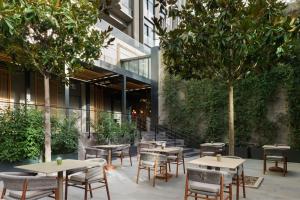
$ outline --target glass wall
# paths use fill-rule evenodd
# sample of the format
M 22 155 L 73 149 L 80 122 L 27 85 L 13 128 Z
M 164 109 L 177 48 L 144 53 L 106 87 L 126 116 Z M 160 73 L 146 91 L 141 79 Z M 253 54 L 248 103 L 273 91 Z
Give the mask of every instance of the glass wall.
M 151 72 L 150 68 L 151 64 L 151 60 L 150 57 L 144 57 L 140 58 L 134 58 L 130 60 L 125 60 L 121 61 L 121 67 L 131 72 L 135 73 L 139 75 L 150 79 L 151 77 Z

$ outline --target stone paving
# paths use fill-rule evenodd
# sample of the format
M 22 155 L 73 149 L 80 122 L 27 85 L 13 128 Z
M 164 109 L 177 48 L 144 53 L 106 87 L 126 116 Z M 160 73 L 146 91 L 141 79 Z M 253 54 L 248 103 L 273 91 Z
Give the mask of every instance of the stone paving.
M 136 158 L 133 158 L 133 162 L 134 166 L 131 167 L 128 159 L 125 159 L 123 168 L 120 165 L 120 160 L 114 160 L 113 162 L 117 167 L 117 169 L 108 173 L 109 188 L 112 200 L 179 200 L 183 199 L 185 178 L 181 167 L 179 171 L 180 173 L 178 179 L 174 176 L 167 183 L 162 180 L 157 180 L 154 189 L 151 182 L 148 181 L 147 172 L 143 169 L 141 173 L 139 184 L 135 184 L 137 168 L 137 162 Z M 264 180 L 258 189 L 246 188 L 247 200 L 300 200 L 300 163 L 288 163 L 288 173 L 286 177 L 284 177 L 279 173 L 269 173 L 263 176 L 262 169 L 263 164 L 261 160 L 254 160 L 248 159 L 245 164 L 245 174 L 247 175 L 264 177 Z M 69 193 L 69 200 L 79 200 L 83 199 L 84 191 L 76 188 L 70 188 Z M 107 199 L 105 189 L 98 189 L 93 192 L 95 200 Z M 175 167 L 173 167 L 171 172 L 175 173 Z M 187 161 L 196 158 L 196 157 L 187 159 Z M 239 199 L 243 200 L 242 195 Z

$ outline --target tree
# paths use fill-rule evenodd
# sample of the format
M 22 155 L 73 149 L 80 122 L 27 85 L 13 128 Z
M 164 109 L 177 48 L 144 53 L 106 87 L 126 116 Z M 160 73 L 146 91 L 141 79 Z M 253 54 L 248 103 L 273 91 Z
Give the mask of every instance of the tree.
M 273 66 L 287 61 L 292 47 L 291 39 L 295 34 L 297 28 L 294 27 L 295 20 L 283 14 L 286 4 L 278 0 L 251 0 L 247 1 L 239 0 L 188 0 L 185 6 L 178 7 L 175 0 L 166 1 L 162 0 L 157 6 L 168 9 L 167 16 L 173 18 L 177 18 L 179 22 L 176 28 L 169 31 L 161 25 L 163 18 L 156 18 L 153 20 L 158 34 L 160 38 L 160 44 L 163 50 L 163 60 L 169 73 L 179 75 L 185 79 L 219 79 L 226 82 L 228 86 L 228 125 L 229 147 L 229 154 L 234 156 L 234 98 L 233 83 L 245 77 L 250 73 L 258 73 L 269 69 Z
M 99 58 L 101 54 L 101 49 L 112 42 L 112 38 L 108 39 L 112 27 L 107 30 L 103 31 L 98 30 L 95 25 L 99 20 L 101 16 L 100 9 L 102 4 L 100 0 L 8 0 L 6 1 L 0 0 L 0 51 L 12 59 L 10 65 L 14 67 L 19 67 L 38 71 L 43 75 L 44 79 L 45 103 L 45 114 L 44 118 L 45 124 L 45 161 L 51 161 L 51 135 L 50 112 L 50 93 L 49 82 L 50 76 L 56 76 L 64 78 L 70 76 L 79 70 L 83 69 L 83 65 L 93 65 L 95 59 Z

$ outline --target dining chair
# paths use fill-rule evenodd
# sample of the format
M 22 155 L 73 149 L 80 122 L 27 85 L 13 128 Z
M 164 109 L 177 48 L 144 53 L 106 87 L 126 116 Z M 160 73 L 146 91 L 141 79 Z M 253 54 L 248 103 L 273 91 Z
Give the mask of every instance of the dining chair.
M 129 157 L 131 167 L 132 165 L 132 157 L 130 149 L 130 144 L 126 145 L 125 146 L 120 148 L 121 149 L 118 149 L 112 153 L 112 157 L 115 157 L 120 158 L 121 164 L 122 166 L 123 164 L 123 158 L 128 157 Z
M 104 168 L 106 164 L 106 160 L 105 160 L 101 158 L 96 158 L 92 159 L 89 159 L 85 161 L 88 162 L 92 165 L 90 167 L 78 169 L 76 170 L 70 170 L 66 172 L 65 194 L 65 200 L 67 200 L 68 196 L 68 188 L 69 186 L 76 187 L 82 189 L 84 189 L 84 200 L 87 200 L 88 192 L 90 193 L 90 196 L 92 199 L 93 195 L 92 191 L 99 188 L 105 187 L 107 195 L 108 200 L 110 200 L 110 196 L 107 179 L 106 173 Z M 92 184 L 96 184 L 100 184 L 92 189 Z
M 103 158 L 107 159 L 108 154 L 106 150 L 96 148 L 92 147 L 86 147 L 85 150 L 85 159 L 96 158 Z
M 178 171 L 179 165 L 182 165 L 183 167 L 183 171 L 185 175 L 185 163 L 184 159 L 183 148 L 181 147 L 179 147 L 179 152 L 175 154 L 171 155 L 168 155 L 167 158 L 169 169 L 170 173 L 171 171 L 171 166 L 169 165 L 173 164 L 176 164 L 176 177 L 178 177 Z
M 283 163 L 283 167 L 281 171 L 283 172 L 283 176 L 285 176 L 287 172 L 287 158 L 286 151 L 279 149 L 273 149 L 269 148 L 271 149 L 264 149 L 264 153 L 263 160 L 264 160 L 263 173 L 265 174 L 267 170 L 267 161 L 275 162 L 275 167 L 278 168 L 278 163 Z
M 210 170 L 199 168 L 188 168 L 187 171 L 186 179 L 185 190 L 184 200 L 187 200 L 189 196 L 190 197 L 194 197 L 196 199 L 195 200 L 199 199 L 214 200 L 221 200 L 232 199 L 232 187 L 230 184 L 230 191 L 229 195 L 225 196 L 224 193 L 224 176 L 228 173 L 221 171 Z
M 27 200 L 40 199 L 54 194 L 55 195 L 55 199 L 57 199 L 57 182 L 56 177 L 36 176 L 26 176 L 26 174 L 20 173 L 0 173 L 0 178 L 3 182 L 3 190 L 1 195 L 1 199 L 10 200 Z
M 158 172 L 163 173 L 164 173 L 164 178 L 166 182 L 168 181 L 167 164 L 167 156 L 165 155 L 154 153 L 150 153 L 142 152 L 140 155 L 140 159 L 139 159 L 137 176 L 136 183 L 138 184 L 139 179 L 140 171 L 141 170 L 143 169 L 148 171 L 148 178 L 150 181 L 150 172 L 151 170 L 154 172 L 153 175 L 153 188 L 155 185 L 156 177 L 158 174 Z
M 220 146 L 212 146 L 208 145 L 200 144 L 200 157 L 207 156 L 214 156 L 218 154 L 222 154 L 223 152 L 223 148 Z
M 237 169 L 229 169 L 229 174 L 231 174 L 232 183 L 235 184 L 237 184 L 237 181 L 238 179 L 242 181 L 239 181 L 239 187 L 242 186 L 243 190 L 243 197 L 246 198 L 245 181 L 245 177 L 244 168 L 243 164 Z M 241 159 L 242 159 L 241 157 L 233 156 L 221 156 L 224 158 Z
M 146 152 L 143 150 L 146 148 L 151 148 L 149 149 L 154 148 L 156 147 L 155 143 L 142 143 L 142 142 L 138 144 L 137 153 L 137 159 L 141 158 L 140 157 L 140 155 L 142 152 Z

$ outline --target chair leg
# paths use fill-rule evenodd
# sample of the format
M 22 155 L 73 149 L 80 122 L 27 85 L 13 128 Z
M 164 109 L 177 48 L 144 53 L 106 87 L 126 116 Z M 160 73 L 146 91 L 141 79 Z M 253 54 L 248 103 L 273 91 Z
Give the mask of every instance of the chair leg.
M 65 186 L 65 200 L 67 200 L 68 192 L 68 175 L 66 175 Z
M 153 183 L 153 187 L 155 187 L 155 182 L 158 168 L 157 170 L 157 165 L 155 162 L 154 168 L 154 172 Z
M 232 184 L 229 184 L 229 200 L 232 200 Z
M 138 185 L 140 171 L 140 166 L 138 166 L 138 169 L 136 182 Z
M 165 169 L 165 182 L 168 182 L 168 171 L 167 168 L 168 170 L 167 164 L 167 162 L 164 167 Z
M 150 182 L 150 168 L 148 166 L 148 179 Z
M 104 170 L 104 178 L 105 186 L 107 194 L 107 196 L 108 200 L 110 200 L 110 195 L 108 185 L 107 176 L 106 178 L 106 173 Z
M 195 200 L 197 200 L 197 193 L 195 193 Z
M 129 155 L 130 161 L 131 167 L 132 165 L 132 159 L 131 155 Z
M 185 175 L 185 163 L 184 158 L 183 156 L 182 160 L 183 170 Z
M 285 176 L 287 172 L 287 159 L 285 157 L 284 162 L 283 172 L 284 176 Z
M 177 158 L 176 165 L 176 177 L 178 177 L 178 172 L 179 164 L 179 160 Z
M 242 179 L 243 193 L 243 197 L 246 198 L 246 193 L 245 186 L 245 182 L 244 169 L 242 172 Z
M 87 181 L 86 183 L 85 181 L 85 189 L 84 187 L 85 191 L 84 196 L 84 200 L 88 200 L 87 199 L 88 185 Z
M 89 187 L 90 197 L 93 198 L 92 189 L 91 184 L 89 184 Z
M 264 158 L 264 162 L 263 167 L 264 168 L 263 171 L 264 175 L 266 172 L 267 165 L 266 162 L 266 158 Z
M 186 177 L 185 190 L 184 200 L 187 200 L 188 198 L 188 174 Z
M 171 162 L 169 160 L 168 163 L 169 172 L 171 172 Z
M 123 155 L 121 154 L 120 158 L 121 162 L 121 166 L 123 166 Z
M 1 195 L 1 199 L 4 199 L 4 197 L 6 193 L 6 188 L 3 188 L 2 194 Z
M 55 200 L 59 200 L 58 194 L 58 190 L 56 189 L 55 188 L 54 195 L 55 195 L 54 198 Z

